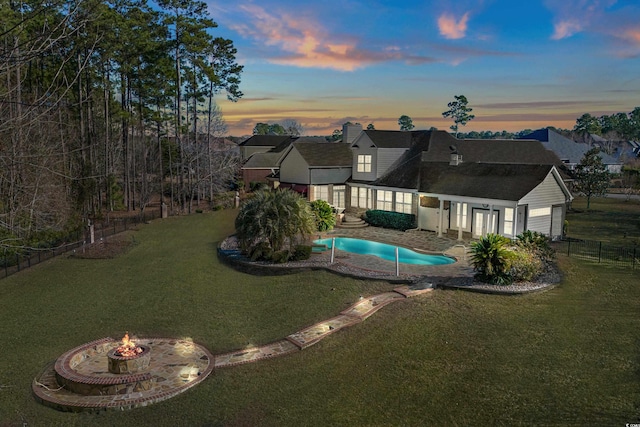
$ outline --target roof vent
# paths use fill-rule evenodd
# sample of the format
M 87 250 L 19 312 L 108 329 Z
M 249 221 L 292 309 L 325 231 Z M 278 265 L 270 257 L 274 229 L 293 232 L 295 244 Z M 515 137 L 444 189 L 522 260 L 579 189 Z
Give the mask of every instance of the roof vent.
M 457 147 L 453 145 L 449 147 L 451 151 L 450 157 L 450 161 L 449 165 L 456 166 L 462 163 L 462 155 L 457 153 Z

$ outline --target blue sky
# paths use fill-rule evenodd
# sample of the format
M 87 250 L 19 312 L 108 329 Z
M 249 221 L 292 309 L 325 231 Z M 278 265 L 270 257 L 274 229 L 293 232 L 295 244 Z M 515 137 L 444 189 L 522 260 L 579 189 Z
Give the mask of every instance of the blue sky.
M 377 129 L 398 129 L 397 120 L 403 114 L 410 116 L 417 129 L 447 129 L 452 123 L 441 115 L 455 95 L 465 94 L 476 117 L 462 130 L 517 130 L 547 126 L 572 128 L 576 118 L 586 112 L 596 115 L 628 112 L 640 104 L 640 0 L 440 0 L 436 1 L 328 0 L 319 1 L 289 0 L 234 1 L 208 0 L 210 14 L 219 26 L 212 34 L 233 40 L 238 52 L 238 62 L 244 66 L 241 88 L 245 95 L 236 103 L 229 103 L 222 94 L 218 100 L 231 135 L 249 134 L 256 123 L 294 119 L 303 124 L 307 135 L 327 135 L 347 120 L 366 124 L 373 123 Z

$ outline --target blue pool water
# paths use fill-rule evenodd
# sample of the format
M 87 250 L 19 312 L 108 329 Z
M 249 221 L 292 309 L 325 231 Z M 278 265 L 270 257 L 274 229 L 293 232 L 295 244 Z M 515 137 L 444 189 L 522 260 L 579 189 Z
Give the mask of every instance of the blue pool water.
M 358 254 L 369 255 L 373 255 L 383 259 L 395 262 L 396 257 L 395 250 L 396 246 L 372 241 L 342 237 L 336 237 L 335 240 L 336 249 Z M 399 262 L 407 264 L 428 265 L 442 265 L 454 263 L 455 260 L 446 256 L 440 255 L 431 255 L 418 253 L 409 249 L 398 247 Z M 332 245 L 332 238 L 321 239 L 315 240 L 313 244 L 326 245 L 329 250 Z

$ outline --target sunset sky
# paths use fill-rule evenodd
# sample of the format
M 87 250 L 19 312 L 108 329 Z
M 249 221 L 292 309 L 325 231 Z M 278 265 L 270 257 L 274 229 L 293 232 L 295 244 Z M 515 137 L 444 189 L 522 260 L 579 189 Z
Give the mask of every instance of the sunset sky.
M 465 94 L 476 117 L 463 130 L 515 131 L 550 126 L 573 128 L 577 117 L 587 112 L 596 115 L 628 112 L 640 104 L 640 0 L 404 0 L 259 0 L 207 0 L 210 13 L 219 26 L 212 34 L 233 40 L 238 52 L 238 62 L 244 66 L 241 88 L 245 96 L 236 103 L 227 102 L 222 93 L 218 100 L 231 135 L 249 135 L 257 122 L 277 123 L 285 119 L 295 119 L 304 125 L 307 135 L 327 135 L 347 121 L 376 125 L 376 129 L 398 129 L 397 119 L 404 114 L 410 116 L 417 129 L 448 129 L 452 122 L 441 115 L 455 95 Z

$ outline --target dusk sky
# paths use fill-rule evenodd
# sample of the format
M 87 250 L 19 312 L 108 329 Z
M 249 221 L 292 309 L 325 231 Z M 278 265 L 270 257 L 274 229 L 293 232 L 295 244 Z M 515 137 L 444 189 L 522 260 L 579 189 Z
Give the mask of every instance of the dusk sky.
M 286 0 L 234 1 L 206 0 L 212 17 L 220 25 L 212 34 L 231 39 L 238 50 L 238 62 L 244 66 L 241 88 L 245 96 L 236 103 L 227 102 L 222 93 L 218 98 L 230 135 L 249 135 L 257 122 L 277 123 L 290 118 L 304 124 L 306 135 L 328 135 L 347 121 L 376 125 L 376 129 L 398 130 L 397 119 L 404 114 L 410 116 L 417 129 L 448 129 L 452 122 L 441 115 L 455 95 L 465 94 L 476 118 L 461 130 L 515 131 L 550 126 L 573 128 L 577 117 L 587 112 L 596 115 L 628 112 L 640 104 L 640 0 L 421 0 L 326 0 L 320 1 Z

